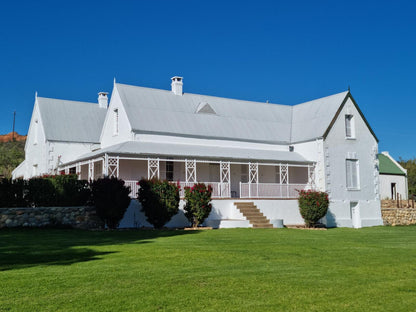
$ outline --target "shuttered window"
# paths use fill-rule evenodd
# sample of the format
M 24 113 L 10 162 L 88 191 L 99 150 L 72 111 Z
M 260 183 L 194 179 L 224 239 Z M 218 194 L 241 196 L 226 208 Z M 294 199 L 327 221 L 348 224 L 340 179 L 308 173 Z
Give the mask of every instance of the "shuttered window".
M 346 184 L 348 189 L 359 189 L 359 171 L 358 160 L 354 159 L 346 159 Z
M 353 138 L 355 137 L 354 124 L 353 115 L 345 115 L 345 124 L 346 138 Z

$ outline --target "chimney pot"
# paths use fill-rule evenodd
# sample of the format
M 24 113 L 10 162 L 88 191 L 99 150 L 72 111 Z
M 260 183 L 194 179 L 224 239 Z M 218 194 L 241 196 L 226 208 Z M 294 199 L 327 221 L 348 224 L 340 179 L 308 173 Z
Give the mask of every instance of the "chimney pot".
M 98 103 L 100 108 L 107 108 L 108 106 L 108 92 L 99 92 L 98 95 Z
M 172 90 L 172 92 L 176 95 L 181 95 L 182 97 L 183 91 L 183 77 L 175 76 L 171 78 L 172 82 L 171 84 Z

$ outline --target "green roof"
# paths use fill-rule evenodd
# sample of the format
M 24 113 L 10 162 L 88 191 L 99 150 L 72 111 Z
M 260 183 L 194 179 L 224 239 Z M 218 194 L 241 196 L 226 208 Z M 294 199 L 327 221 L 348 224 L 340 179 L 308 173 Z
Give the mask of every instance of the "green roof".
M 379 173 L 382 174 L 402 175 L 406 175 L 406 173 L 399 167 L 387 156 L 383 154 L 378 154 L 379 166 Z

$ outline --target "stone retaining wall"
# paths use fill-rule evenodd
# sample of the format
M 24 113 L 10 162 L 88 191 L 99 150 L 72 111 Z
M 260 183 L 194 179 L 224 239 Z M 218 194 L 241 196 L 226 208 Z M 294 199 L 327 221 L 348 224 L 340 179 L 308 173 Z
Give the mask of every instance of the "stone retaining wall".
M 381 210 L 384 223 L 384 225 L 405 225 L 416 224 L 416 208 L 382 208 Z
M 0 228 L 11 227 L 23 227 L 68 226 L 76 228 L 87 229 L 102 227 L 102 222 L 96 215 L 94 207 L 38 207 L 36 208 L 0 208 Z
M 381 208 L 397 208 L 399 204 L 400 208 L 411 208 L 415 206 L 415 203 L 411 200 L 399 200 L 401 201 L 393 200 L 381 200 Z

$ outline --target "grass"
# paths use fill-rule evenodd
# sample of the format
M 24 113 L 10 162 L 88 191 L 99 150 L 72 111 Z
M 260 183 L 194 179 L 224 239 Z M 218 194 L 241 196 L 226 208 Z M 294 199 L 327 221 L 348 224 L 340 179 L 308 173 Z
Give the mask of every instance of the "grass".
M 416 304 L 416 226 L 404 227 L 382 227 L 359 229 L 331 229 L 327 231 L 312 231 L 284 229 L 229 229 L 206 231 L 126 231 L 100 232 L 69 230 L 0 230 L 0 311 L 280 311 L 414 311 Z

